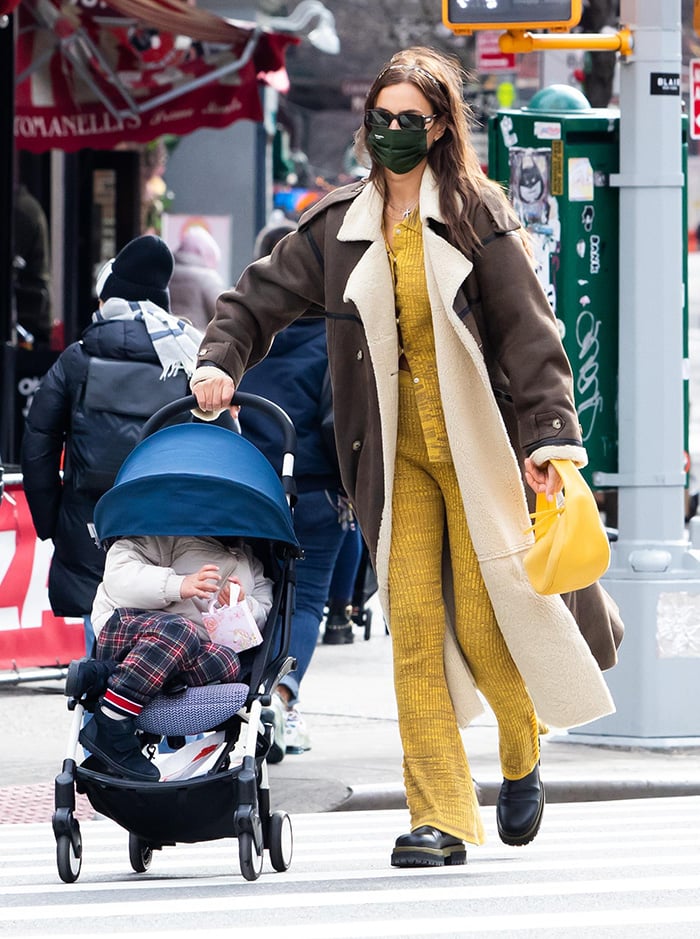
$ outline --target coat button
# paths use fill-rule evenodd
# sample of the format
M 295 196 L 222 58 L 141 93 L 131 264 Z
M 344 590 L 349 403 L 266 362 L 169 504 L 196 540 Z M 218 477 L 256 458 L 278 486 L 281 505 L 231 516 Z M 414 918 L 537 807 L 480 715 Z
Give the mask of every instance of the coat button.
M 552 424 L 553 428 L 557 430 L 561 429 L 562 425 L 562 423 L 561 419 L 557 418 L 555 418 L 552 422 Z
M 360 440 L 354 440 L 352 444 L 352 449 L 353 451 L 357 451 L 361 449 L 362 444 Z
M 363 351 L 359 348 L 356 353 L 356 359 L 359 361 L 363 359 Z

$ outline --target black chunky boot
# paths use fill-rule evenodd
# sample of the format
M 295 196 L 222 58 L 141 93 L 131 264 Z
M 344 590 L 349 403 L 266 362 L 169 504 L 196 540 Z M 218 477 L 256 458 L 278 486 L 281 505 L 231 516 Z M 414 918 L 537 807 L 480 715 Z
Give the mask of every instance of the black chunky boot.
M 464 842 L 433 827 L 427 826 L 420 826 L 410 833 L 402 835 L 397 838 L 391 858 L 391 865 L 395 867 L 420 867 L 466 864 L 466 851 Z
M 518 780 L 504 780 L 500 790 L 497 805 L 497 825 L 500 838 L 506 844 L 514 846 L 526 845 L 534 839 L 540 828 L 545 801 L 544 787 L 540 779 L 538 763 L 529 774 Z
M 349 644 L 354 641 L 353 626 L 353 622 L 351 618 L 352 607 L 344 605 L 340 607 L 335 604 L 331 604 L 329 608 L 322 640 L 323 644 Z
M 79 741 L 87 750 L 105 764 L 113 774 L 143 781 L 152 782 L 159 780 L 160 774 L 156 765 L 145 757 L 141 751 L 136 735 L 136 718 L 114 719 L 104 716 L 99 704 L 95 709 L 93 718 L 83 728 L 79 734 Z

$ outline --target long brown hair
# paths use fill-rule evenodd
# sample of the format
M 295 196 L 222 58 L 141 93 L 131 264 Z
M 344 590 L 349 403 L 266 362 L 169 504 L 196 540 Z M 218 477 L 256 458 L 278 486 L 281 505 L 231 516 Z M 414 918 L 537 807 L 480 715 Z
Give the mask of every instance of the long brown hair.
M 501 187 L 485 175 L 471 141 L 470 130 L 474 120 L 471 111 L 463 96 L 463 71 L 459 60 L 426 47 L 412 47 L 394 55 L 374 81 L 367 96 L 365 109 L 373 108 L 380 91 L 387 86 L 407 82 L 415 85 L 431 104 L 431 110 L 439 115 L 444 127 L 444 134 L 433 142 L 428 154 L 428 163 L 438 182 L 440 207 L 451 241 L 469 257 L 478 252 L 480 241 L 470 221 L 471 210 L 486 190 L 509 205 Z M 372 158 L 369 178 L 386 196 L 383 168 Z M 358 158 L 371 152 L 367 146 L 367 128 L 363 126 L 354 137 Z

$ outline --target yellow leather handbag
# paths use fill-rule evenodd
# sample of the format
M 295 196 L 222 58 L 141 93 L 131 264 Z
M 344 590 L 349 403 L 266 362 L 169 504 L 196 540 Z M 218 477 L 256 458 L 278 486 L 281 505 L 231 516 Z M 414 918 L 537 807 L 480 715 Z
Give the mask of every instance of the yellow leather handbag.
M 610 546 L 591 490 L 572 461 L 552 459 L 552 463 L 563 481 L 564 497 L 559 505 L 547 501 L 546 495 L 537 493 L 536 510 L 532 516 L 534 523 L 530 530 L 534 532 L 535 542 L 523 559 L 526 572 L 533 587 L 540 594 L 563 594 L 590 586 L 604 574 L 610 564 Z

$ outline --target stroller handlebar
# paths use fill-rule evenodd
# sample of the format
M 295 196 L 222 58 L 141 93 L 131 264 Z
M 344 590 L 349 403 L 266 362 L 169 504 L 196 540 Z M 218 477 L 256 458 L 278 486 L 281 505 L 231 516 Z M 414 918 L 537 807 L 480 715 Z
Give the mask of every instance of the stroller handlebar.
M 235 392 L 231 405 L 249 406 L 255 408 L 268 415 L 277 425 L 283 437 L 283 451 L 282 470 L 280 476 L 288 503 L 293 507 L 297 499 L 295 482 L 293 477 L 297 445 L 297 437 L 294 425 L 288 414 L 277 404 L 261 396 L 246 392 Z M 144 439 L 158 430 L 173 417 L 198 407 L 195 395 L 189 395 L 170 402 L 162 407 L 146 421 L 141 430 L 140 441 Z
M 293 459 L 296 455 L 297 440 L 295 427 L 290 417 L 280 406 L 266 398 L 255 394 L 237 391 L 234 395 L 231 404 L 236 405 L 253 407 L 266 414 L 275 421 L 283 437 L 284 454 L 290 454 Z M 197 401 L 194 395 L 188 395 L 168 403 L 161 408 L 147 420 L 142 429 L 141 434 L 142 440 L 164 426 L 171 418 L 197 407 Z

